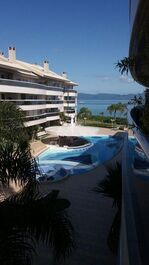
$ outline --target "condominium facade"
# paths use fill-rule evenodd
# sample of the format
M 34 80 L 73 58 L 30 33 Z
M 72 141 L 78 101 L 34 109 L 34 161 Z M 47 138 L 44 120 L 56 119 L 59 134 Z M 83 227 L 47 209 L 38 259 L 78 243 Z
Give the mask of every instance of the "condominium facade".
M 27 127 L 36 125 L 40 125 L 45 128 L 59 123 L 60 119 L 60 112 L 64 112 L 68 122 L 72 124 L 76 122 L 77 108 L 77 92 L 74 88 L 77 84 L 69 80 L 65 71 L 61 74 L 63 75 L 59 75 L 49 69 L 49 64 L 48 60 L 44 61 L 43 66 L 28 63 L 17 59 L 16 56 L 16 47 L 8 47 L 8 57 L 5 57 L 3 53 L 0 53 L 0 101 L 6 101 L 15 103 L 24 111 L 25 115 L 25 121 L 24 123 Z

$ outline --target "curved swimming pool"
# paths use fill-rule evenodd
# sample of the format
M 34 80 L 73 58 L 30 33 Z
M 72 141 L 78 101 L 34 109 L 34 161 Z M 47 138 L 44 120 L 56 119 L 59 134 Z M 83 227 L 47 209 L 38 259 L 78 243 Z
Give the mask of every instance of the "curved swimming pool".
M 40 170 L 44 173 L 47 174 L 53 170 L 57 169 L 62 167 L 69 171 L 70 175 L 79 174 L 88 171 L 97 166 L 100 165 L 109 160 L 118 153 L 122 146 L 123 142 L 124 141 L 120 138 L 111 136 L 96 136 L 92 137 L 83 137 L 86 139 L 91 143 L 89 146 L 80 148 L 70 149 L 63 148 L 58 149 L 58 148 L 55 150 L 50 148 L 38 156 L 37 162 L 38 162 Z

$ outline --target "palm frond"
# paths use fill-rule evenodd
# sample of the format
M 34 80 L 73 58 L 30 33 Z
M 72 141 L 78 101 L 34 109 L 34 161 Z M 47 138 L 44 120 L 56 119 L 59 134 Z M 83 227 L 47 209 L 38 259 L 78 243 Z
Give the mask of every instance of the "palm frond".
M 121 165 L 117 162 L 115 166 L 116 167 L 108 167 L 107 170 L 108 173 L 104 179 L 99 182 L 98 186 L 94 188 L 94 191 L 101 193 L 104 196 L 109 197 L 113 199 L 113 206 L 117 206 L 120 207 L 121 203 L 121 198 L 122 186 L 121 188 L 122 182 L 122 172 Z
M 0 264 L 3 265 L 31 265 L 32 263 L 32 255 L 35 251 L 33 245 L 34 244 L 29 243 L 29 241 L 25 234 L 22 234 L 21 232 L 14 228 L 7 226 L 6 226 L 2 228 L 4 229 L 0 229 Z
M 55 190 L 57 191 L 53 191 L 44 197 L 39 197 L 38 199 L 37 193 L 33 194 L 36 196 L 30 198 L 26 195 L 25 200 L 22 195 L 23 192 L 19 194 L 7 199 L 0 204 L 0 215 L 4 217 L 0 221 L 0 227 L 4 227 L 6 221 L 9 226 L 15 227 L 19 230 L 28 235 L 28 238 L 35 238 L 35 242 L 41 241 L 46 244 L 48 244 L 50 248 L 52 248 L 56 258 L 65 257 L 70 254 L 74 247 L 74 232 L 73 227 L 70 220 L 65 211 L 65 209 L 69 207 L 70 203 L 67 199 L 57 198 L 59 191 Z

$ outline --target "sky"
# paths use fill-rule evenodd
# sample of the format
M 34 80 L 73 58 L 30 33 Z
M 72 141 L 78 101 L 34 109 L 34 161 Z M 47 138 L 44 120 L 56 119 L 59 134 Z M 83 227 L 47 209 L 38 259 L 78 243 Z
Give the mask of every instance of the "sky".
M 28 62 L 41 64 L 47 58 L 50 63 L 50 69 L 58 73 L 67 72 L 69 79 L 79 83 L 78 92 L 91 93 L 116 93 L 120 94 L 139 93 L 143 91 L 143 87 L 133 81 L 132 77 L 121 76 L 115 66 L 117 61 L 128 55 L 130 35 L 129 15 L 128 0 L 37 0 L 1 0 L 1 7 L 0 24 L 1 28 L 0 41 L 0 50 L 7 54 L 7 48 L 10 46 L 16 46 L 17 58 Z

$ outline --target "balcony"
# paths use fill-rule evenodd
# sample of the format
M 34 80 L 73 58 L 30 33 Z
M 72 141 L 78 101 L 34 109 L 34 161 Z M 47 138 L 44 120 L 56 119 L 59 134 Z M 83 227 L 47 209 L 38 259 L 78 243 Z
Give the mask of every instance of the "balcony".
M 2 100 L 0 100 L 1 101 L 5 101 L 4 100 L 7 101 L 8 102 L 12 102 L 18 105 L 37 105 L 52 104 L 63 104 L 63 101 L 61 100 L 17 100 L 13 99 L 15 100 L 11 99 L 12 100 L 8 99 L 7 99 Z
M 38 120 L 43 119 L 48 117 L 59 116 L 59 112 L 57 111 L 58 112 L 45 113 L 40 115 L 32 116 L 26 116 L 25 118 L 25 122 L 33 120 Z
M 149 158 L 149 135 L 144 132 L 142 122 L 141 120 L 143 112 L 144 107 L 143 106 L 141 107 L 136 107 L 132 109 L 130 115 L 131 113 L 131 117 L 133 121 L 133 123 L 135 127 L 133 130 L 136 138 L 140 145 L 144 151 L 147 157 Z
M 64 103 L 69 104 L 75 104 L 77 102 L 74 100 L 64 100 Z
M 35 83 L 31 82 L 23 81 L 15 80 L 5 79 L 1 79 L 0 77 L 0 85 L 15 86 L 23 87 L 32 88 L 39 89 L 59 91 L 63 91 L 63 88 L 58 87 L 54 86 L 50 86 L 42 84 Z
M 69 94 L 69 95 L 72 94 L 77 94 L 77 91 L 73 89 L 70 89 L 64 88 L 64 93 Z

